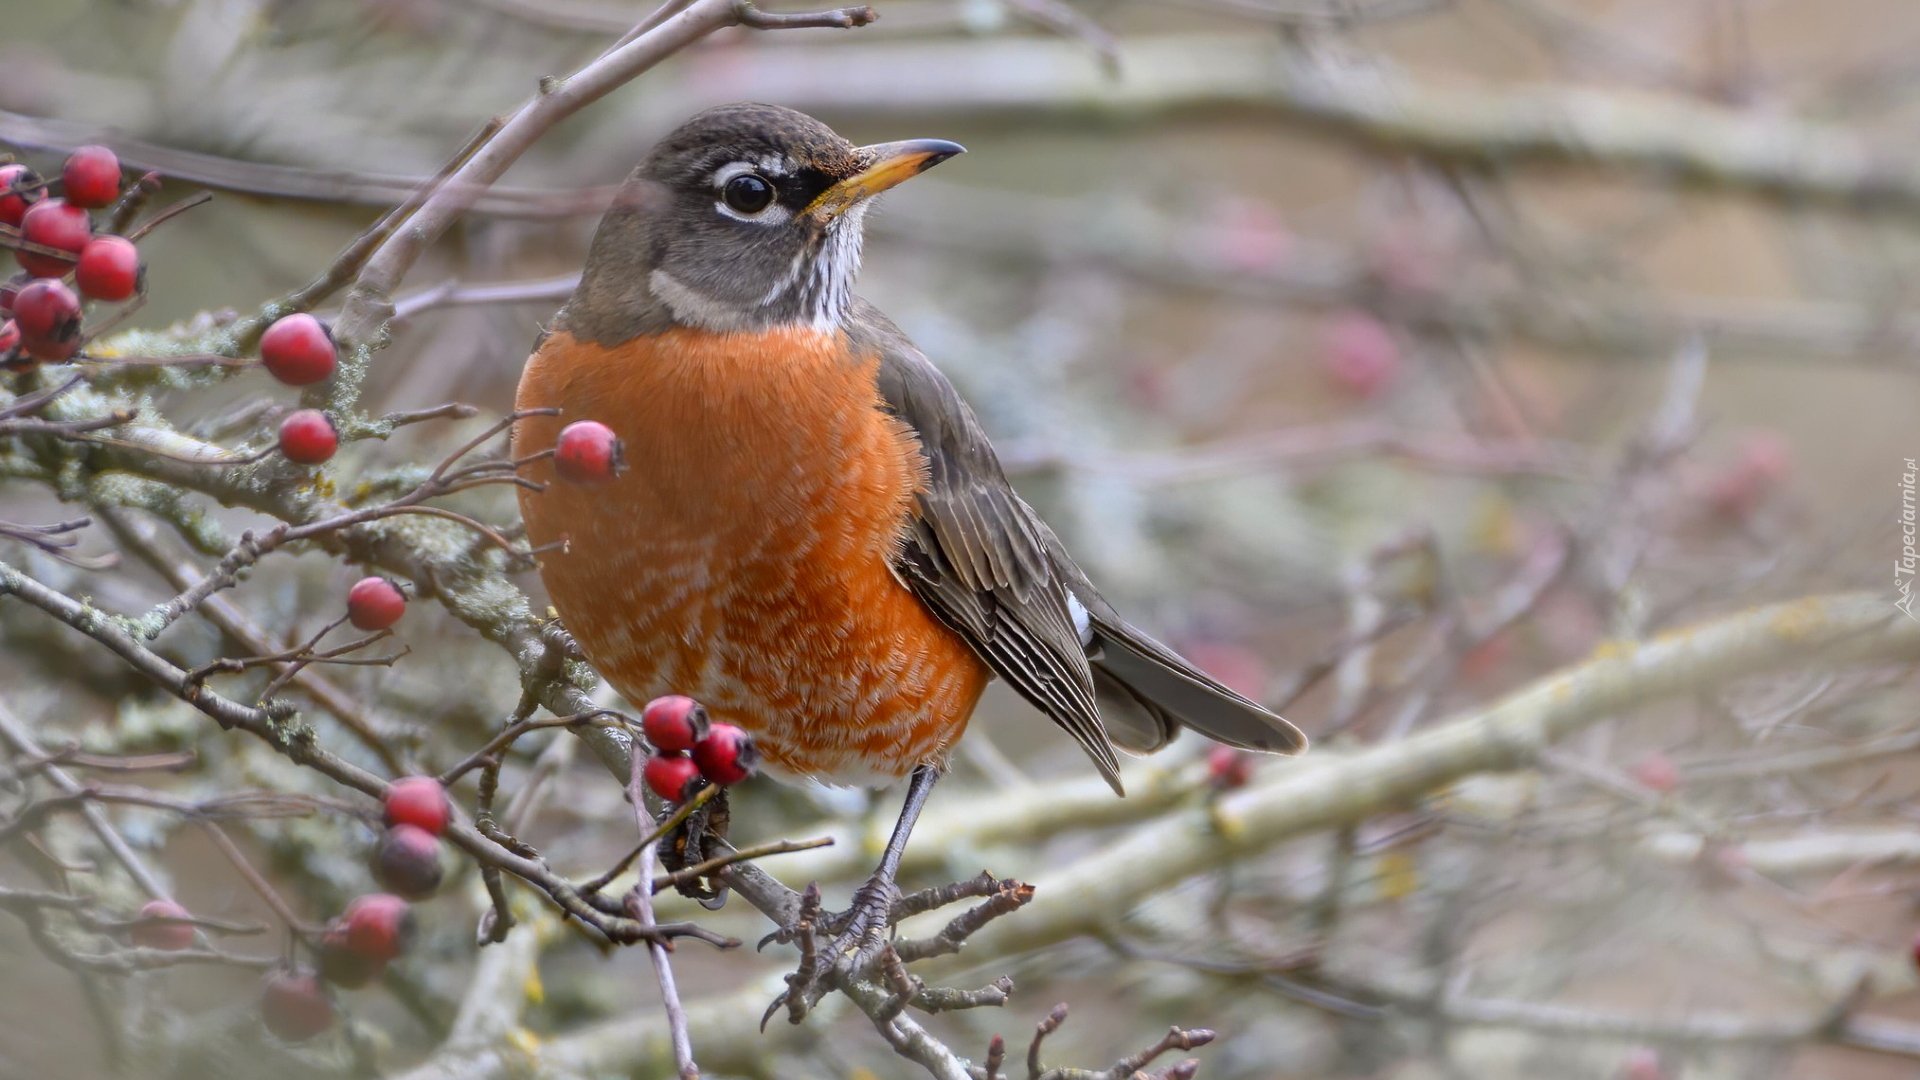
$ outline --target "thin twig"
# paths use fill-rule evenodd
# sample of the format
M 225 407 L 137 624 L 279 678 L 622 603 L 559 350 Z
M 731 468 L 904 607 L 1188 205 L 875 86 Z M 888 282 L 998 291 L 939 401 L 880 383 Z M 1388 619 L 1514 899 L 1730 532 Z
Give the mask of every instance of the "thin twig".
M 639 858 L 639 883 L 627 894 L 626 905 L 631 915 L 645 928 L 655 925 L 652 892 L 647 886 L 653 873 L 655 850 L 661 834 L 646 806 L 647 786 L 643 777 L 645 758 L 635 754 L 626 791 L 638 830 L 646 840 Z M 686 1013 L 675 984 L 666 943 L 652 939 L 646 946 L 653 965 L 668 1020 L 670 1036 L 680 1080 L 697 1080 L 699 1072 L 694 1060 Z
M 177 216 L 206 203 L 213 199 L 213 193 L 208 191 L 200 191 L 191 196 L 169 205 L 125 236 L 130 241 L 138 241 L 162 224 Z
M 715 785 L 707 785 L 699 790 L 693 798 L 676 805 L 671 815 L 657 826 L 645 832 L 640 843 L 606 872 L 583 885 L 582 893 L 590 895 L 604 888 L 636 860 L 649 859 L 656 846 L 667 834 L 687 821 L 693 813 L 717 796 L 722 789 Z M 640 877 L 647 877 L 644 870 Z
M 739 863 L 758 859 L 773 855 L 808 850 L 832 845 L 835 841 L 829 836 L 800 841 L 780 840 L 731 851 L 691 866 L 655 877 L 652 882 L 652 892 L 657 894 L 670 887 L 697 882 L 719 870 Z
M 99 807 L 89 803 L 81 805 L 79 813 L 89 828 L 144 892 L 152 899 L 166 899 L 169 893 L 108 821 Z M 45 756 L 26 725 L 10 711 L 4 702 L 0 702 L 0 735 L 17 754 L 38 758 Z M 70 795 L 83 791 L 85 787 L 59 767 L 48 767 L 45 771 L 46 778 L 63 793 Z
M 234 869 L 275 913 L 292 932 L 304 935 L 313 932 L 313 927 L 301 920 L 288 904 L 251 863 L 228 834 L 213 821 L 203 816 L 197 816 L 191 819 L 208 837 Z

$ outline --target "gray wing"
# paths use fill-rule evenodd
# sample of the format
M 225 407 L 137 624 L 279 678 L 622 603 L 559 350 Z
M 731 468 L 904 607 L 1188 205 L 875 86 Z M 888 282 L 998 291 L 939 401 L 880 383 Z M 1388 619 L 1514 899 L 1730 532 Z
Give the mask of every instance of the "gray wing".
M 896 567 L 908 585 L 944 623 L 961 635 L 1002 679 L 1079 741 L 1116 793 L 1121 793 L 1115 745 L 1144 752 L 1164 746 L 1184 724 L 1220 741 L 1244 748 L 1285 752 L 1304 750 L 1306 739 L 1293 725 L 1225 687 L 1119 617 L 1069 557 L 1055 535 L 1012 489 L 978 420 L 942 373 L 878 311 L 858 300 L 849 326 L 858 353 L 879 355 L 878 385 L 885 407 L 918 434 L 929 477 Z
M 1077 739 L 1116 792 L 1121 792 L 1117 756 L 1098 709 L 1094 680 L 1066 587 L 1047 554 L 1051 534 L 1010 486 L 976 417 L 942 374 L 883 316 L 862 302 L 852 318 L 857 350 L 879 352 L 878 386 L 886 408 L 916 432 L 927 462 L 928 480 L 897 565 L 905 582 L 944 623 L 961 635 L 1003 680 Z

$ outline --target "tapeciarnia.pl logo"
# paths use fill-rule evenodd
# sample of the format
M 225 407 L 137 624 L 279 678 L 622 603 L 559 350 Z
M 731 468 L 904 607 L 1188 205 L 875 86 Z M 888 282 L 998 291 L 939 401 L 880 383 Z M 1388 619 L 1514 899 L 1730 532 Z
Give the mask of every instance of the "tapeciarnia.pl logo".
M 1896 561 L 1896 590 L 1899 595 L 1895 605 L 1910 617 L 1920 621 L 1920 615 L 1916 615 L 1914 608 L 1915 595 L 1912 591 L 1913 580 L 1920 555 L 1916 554 L 1916 501 L 1915 491 L 1916 475 L 1920 470 L 1914 459 L 1904 459 L 1905 470 L 1901 478 L 1902 509 L 1900 519 L 1903 544 L 1901 557 Z

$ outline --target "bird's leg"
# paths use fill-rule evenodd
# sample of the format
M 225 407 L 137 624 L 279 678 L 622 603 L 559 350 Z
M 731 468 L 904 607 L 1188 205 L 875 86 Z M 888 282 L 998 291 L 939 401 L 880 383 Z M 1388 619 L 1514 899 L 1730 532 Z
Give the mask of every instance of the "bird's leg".
M 936 766 L 922 764 L 912 772 L 903 807 L 875 872 L 854 894 L 850 907 L 831 923 L 836 938 L 827 949 L 814 949 L 810 940 L 805 943 L 801 967 L 788 977 L 789 989 L 774 1005 L 785 1002 L 796 1023 L 825 992 L 827 974 L 843 964 L 857 975 L 879 951 L 898 890 L 895 880 L 910 834 L 941 772 Z M 777 940 L 792 940 L 815 933 L 811 925 L 784 928 Z M 812 923 L 811 916 L 801 918 L 803 925 Z
M 902 809 L 875 872 L 856 892 L 839 928 L 836 952 L 843 951 L 846 946 L 859 947 L 866 938 L 879 936 L 885 929 L 893 900 L 899 895 L 896 878 L 910 835 L 940 774 L 940 770 L 932 765 L 923 764 L 916 767 L 911 776 Z

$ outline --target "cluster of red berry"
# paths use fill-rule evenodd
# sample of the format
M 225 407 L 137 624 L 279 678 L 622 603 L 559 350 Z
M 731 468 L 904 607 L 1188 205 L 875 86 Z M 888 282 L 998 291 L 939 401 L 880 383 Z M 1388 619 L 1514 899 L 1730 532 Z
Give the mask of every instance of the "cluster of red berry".
M 359 896 L 321 934 L 317 948 L 317 970 L 297 965 L 279 969 L 269 976 L 262 999 L 262 1017 L 269 1030 L 286 1041 L 301 1041 L 327 1030 L 333 1023 L 333 1006 L 326 984 L 352 990 L 369 984 L 406 949 L 415 928 L 409 902 L 428 899 L 439 886 L 443 872 L 438 838 L 446 828 L 452 810 L 444 787 L 430 776 L 407 776 L 392 782 L 384 798 L 383 831 L 370 863 L 374 879 L 387 891 Z M 375 631 L 391 628 L 404 614 L 408 599 L 399 586 L 385 577 L 368 576 L 348 590 L 348 619 L 357 629 Z
M 0 287 L 0 362 L 18 370 L 40 363 L 71 360 L 83 346 L 83 300 L 121 301 L 145 290 L 145 270 L 135 245 L 123 236 L 97 235 L 91 210 L 112 206 L 121 191 L 121 168 L 115 153 L 103 146 L 80 147 L 65 162 L 58 182 L 62 195 L 49 196 L 50 184 L 23 164 L 0 165 L 0 234 L 9 235 L 23 273 Z M 297 313 L 278 320 L 260 338 L 261 362 L 268 372 L 287 385 L 306 386 L 330 379 L 337 365 L 337 350 L 326 326 L 311 314 Z M 339 438 L 331 419 L 319 410 L 303 409 L 290 412 L 281 422 L 279 448 L 289 459 L 304 464 L 318 464 L 333 457 Z
M 279 967 L 268 975 L 262 987 L 261 1015 L 267 1029 L 287 1041 L 303 1041 L 328 1030 L 336 1020 L 329 985 L 351 990 L 368 985 L 407 949 L 414 932 L 414 919 L 408 901 L 428 898 L 440 882 L 439 838 L 451 818 L 451 805 L 443 785 L 429 776 L 410 776 L 393 781 L 385 796 L 383 817 L 386 829 L 374 859 L 374 876 L 388 892 L 359 895 L 320 934 L 314 948 L 318 968 L 296 963 Z M 170 899 L 154 899 L 143 906 L 128 935 L 134 946 L 174 951 L 191 948 L 195 934 L 193 916 L 185 907 Z
M 135 245 L 124 237 L 96 234 L 91 210 L 109 207 L 120 197 L 122 175 L 118 157 L 107 147 L 85 145 L 66 158 L 57 182 L 62 195 L 49 196 L 50 184 L 22 163 L 0 165 L 0 234 L 7 235 L 23 273 L 0 286 L 0 361 L 17 370 L 40 363 L 70 360 L 82 347 L 83 300 L 123 301 L 144 290 L 144 269 Z
M 23 273 L 0 286 L 0 362 L 15 370 L 72 359 L 83 346 L 83 301 L 122 301 L 145 291 L 145 269 L 134 243 L 121 236 L 97 235 L 91 210 L 112 206 L 121 194 L 122 170 L 116 155 L 104 146 L 85 146 L 68 156 L 57 182 L 62 195 L 50 196 L 50 184 L 22 163 L 0 165 L 0 235 L 8 238 Z M 279 381 L 292 386 L 314 385 L 333 376 L 338 352 L 325 324 L 309 313 L 296 313 L 277 320 L 260 338 L 261 365 Z M 279 445 L 286 457 L 301 464 L 319 464 L 334 456 L 339 436 L 330 418 L 319 410 L 301 409 L 289 413 L 281 423 Z
M 443 785 L 430 776 L 407 776 L 392 782 L 385 796 L 383 819 L 386 827 L 373 859 L 374 877 L 387 892 L 360 895 L 322 930 L 315 949 L 318 968 L 295 964 L 276 969 L 266 980 L 261 1004 L 262 1018 L 269 1031 L 287 1041 L 304 1041 L 332 1027 L 335 1015 L 329 985 L 352 990 L 368 985 L 408 948 L 416 928 L 409 902 L 428 899 L 441 880 L 439 840 L 451 817 L 451 805 Z
M 262 335 L 259 346 L 262 365 L 275 379 L 290 386 L 309 386 L 331 378 L 337 366 L 337 349 L 327 325 L 309 313 L 295 313 L 276 320 Z M 332 419 L 323 411 L 309 408 L 290 411 L 282 420 L 279 430 L 278 448 L 287 459 L 305 465 L 318 465 L 334 457 L 340 438 Z
M 669 694 L 647 703 L 642 718 L 643 733 L 655 752 L 644 765 L 643 777 L 651 791 L 671 803 L 682 803 L 697 791 L 701 780 L 725 788 L 751 777 L 759 757 L 751 737 L 740 727 L 724 723 L 710 723 L 703 707 L 689 697 Z
M 389 891 L 414 902 L 430 898 L 440 885 L 443 871 L 438 837 L 444 832 L 450 811 L 447 796 L 441 785 L 431 777 L 415 776 L 395 780 L 386 797 L 385 829 L 373 853 L 372 871 L 376 881 Z

